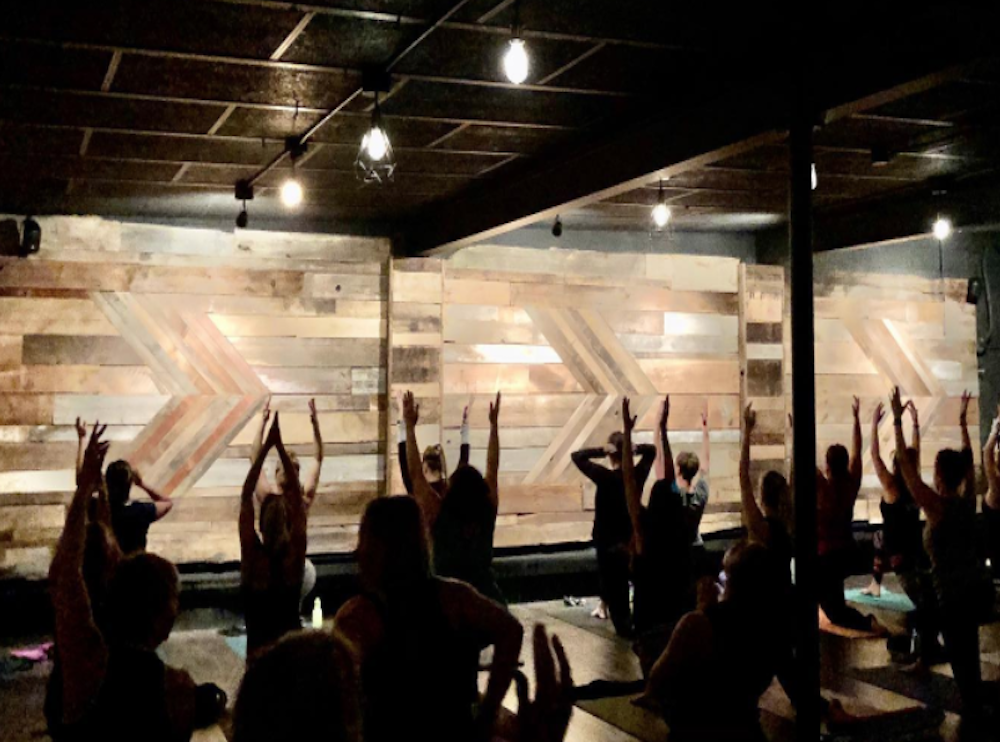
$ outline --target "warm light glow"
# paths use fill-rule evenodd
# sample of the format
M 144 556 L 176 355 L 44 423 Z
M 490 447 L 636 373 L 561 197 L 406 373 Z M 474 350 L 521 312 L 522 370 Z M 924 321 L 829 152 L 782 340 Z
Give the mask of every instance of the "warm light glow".
M 289 208 L 294 208 L 299 206 L 303 200 L 303 189 L 299 182 L 294 178 L 290 178 L 284 182 L 281 188 L 281 199 L 284 205 Z
M 665 203 L 659 203 L 652 209 L 652 218 L 655 225 L 661 229 L 667 225 L 671 217 L 671 210 Z
M 943 241 L 947 239 L 951 236 L 953 229 L 951 221 L 946 218 L 939 217 L 934 223 L 933 228 L 933 233 L 936 239 Z
M 371 130 L 365 134 L 362 144 L 362 148 L 366 150 L 369 156 L 372 160 L 377 162 L 382 160 L 385 156 L 388 150 L 389 143 L 388 138 L 382 129 L 377 126 L 373 126 Z
M 811 186 L 812 190 L 816 190 L 818 186 L 818 175 L 816 165 L 813 163 L 811 167 Z
M 509 47 L 504 57 L 503 62 L 505 73 L 509 80 L 515 84 L 521 84 L 527 79 L 529 70 L 529 60 L 523 39 L 515 38 L 510 41 Z

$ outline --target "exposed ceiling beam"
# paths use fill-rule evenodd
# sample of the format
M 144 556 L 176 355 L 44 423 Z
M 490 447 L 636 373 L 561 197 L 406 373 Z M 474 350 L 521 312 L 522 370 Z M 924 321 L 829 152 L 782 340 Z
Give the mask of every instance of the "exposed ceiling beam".
M 104 78 L 101 87 L 101 91 L 106 92 L 110 90 L 119 67 L 122 57 L 122 53 L 118 51 L 113 52 Z
M 111 53 L 113 61 L 101 90 L 110 89 L 110 81 L 124 55 L 152 58 L 257 68 L 278 71 L 299 72 L 347 77 L 360 77 L 363 70 L 356 68 L 288 62 L 276 58 L 264 59 L 183 52 L 82 42 L 66 42 L 35 38 L 0 36 L 0 43 L 24 43 L 39 46 Z M 526 83 L 516 84 L 502 80 L 492 80 L 414 73 L 398 73 L 396 77 L 412 81 L 461 86 L 553 93 L 563 93 L 571 95 L 607 97 L 635 97 L 633 92 L 622 90 L 610 90 Z M 417 42 L 424 40 L 435 27 L 428 29 L 420 38 L 402 50 L 407 54 L 414 49 Z
M 407 253 L 448 252 L 489 237 L 639 188 L 656 178 L 669 176 L 719 161 L 782 140 L 783 100 L 776 86 L 760 83 L 751 90 L 733 91 L 692 111 L 661 113 L 628 129 L 580 147 L 574 152 L 561 152 L 558 159 L 541 159 L 532 167 L 496 180 L 489 188 L 472 189 L 440 205 L 426 209 L 422 219 L 410 225 L 404 249 Z
M 859 205 L 819 210 L 815 217 L 815 250 L 820 251 L 866 246 L 930 234 L 933 223 L 939 215 L 947 216 L 957 229 L 968 228 L 1000 223 L 1000 176 L 995 172 L 985 176 L 968 179 L 947 187 L 933 190 L 931 185 L 926 184 Z
M 298 39 L 305 30 L 315 16 L 315 12 L 310 11 L 304 14 L 297 25 L 288 34 L 271 55 L 269 59 L 273 61 L 280 60 L 284 55 Z
M 539 85 L 549 85 L 553 80 L 572 69 L 595 54 L 606 48 L 607 44 L 603 42 L 599 42 L 592 47 L 553 72 L 539 80 Z

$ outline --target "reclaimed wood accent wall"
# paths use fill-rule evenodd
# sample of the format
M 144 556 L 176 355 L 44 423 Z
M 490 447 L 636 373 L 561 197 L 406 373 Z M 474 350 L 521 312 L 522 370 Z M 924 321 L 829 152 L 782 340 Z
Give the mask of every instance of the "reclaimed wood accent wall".
M 621 254 L 479 246 L 460 251 L 446 263 L 444 274 L 444 438 L 448 458 L 457 457 L 462 409 L 471 402 L 472 464 L 485 466 L 489 401 L 498 388 L 504 395 L 501 423 L 501 514 L 496 537 L 498 547 L 590 540 L 594 488 L 572 465 L 569 454 L 580 447 L 601 445 L 619 425 L 622 396 L 630 396 L 640 417 L 638 440 L 651 442 L 662 394 L 672 394 L 671 437 L 675 452 L 700 449 L 700 414 L 707 411 L 711 424 L 713 497 L 705 521 L 706 530 L 725 527 L 738 500 L 737 478 L 740 394 L 738 260 L 674 255 Z
M 237 560 L 239 555 L 236 520 L 253 432 L 267 396 L 282 414 L 284 438 L 308 468 L 313 456 L 307 400 L 315 396 L 327 449 L 320 492 L 310 517 L 310 552 L 344 551 L 353 548 L 358 513 L 365 502 L 381 492 L 384 472 L 388 243 L 383 240 L 241 231 L 237 233 L 123 223 L 93 218 L 43 218 L 43 251 L 32 259 L 0 258 L 0 574 L 44 574 L 74 485 L 75 418 L 109 423 L 110 459 L 128 458 L 151 484 L 177 499 L 174 511 L 150 532 L 150 548 L 177 562 Z
M 860 396 L 865 451 L 864 488 L 854 517 L 880 523 L 880 490 L 868 453 L 872 412 L 879 401 L 886 401 L 892 385 L 899 385 L 905 398 L 913 399 L 919 408 L 922 437 L 922 466 L 926 482 L 932 480 L 934 459 L 941 448 L 961 448 L 958 417 L 962 392 L 967 390 L 978 399 L 978 362 L 975 350 L 977 337 L 975 306 L 966 303 L 967 281 L 963 279 L 934 280 L 914 276 L 839 272 L 818 275 L 815 289 L 817 433 L 817 452 L 821 461 L 828 446 L 834 443 L 850 444 L 851 395 Z M 978 445 L 979 406 L 974 398 L 968 414 L 977 465 L 981 457 Z M 883 455 L 888 460 L 895 448 L 890 414 L 880 428 Z M 792 373 L 789 339 L 786 335 L 786 375 Z M 905 419 L 905 435 L 911 440 L 909 415 Z

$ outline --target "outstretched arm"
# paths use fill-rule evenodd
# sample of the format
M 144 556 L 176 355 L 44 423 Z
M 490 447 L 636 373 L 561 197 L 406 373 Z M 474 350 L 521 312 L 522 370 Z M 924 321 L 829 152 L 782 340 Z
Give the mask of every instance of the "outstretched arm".
M 257 452 L 244 483 L 241 495 L 241 505 L 239 517 L 239 532 L 241 548 L 241 567 L 244 571 L 250 568 L 260 546 L 260 542 L 255 529 L 254 497 L 261 472 L 269 450 L 273 444 L 269 435 L 268 446 L 261 445 L 257 447 Z
M 632 432 L 636 423 L 636 418 L 631 415 L 630 402 L 626 396 L 623 401 L 622 413 L 623 417 L 623 434 L 622 473 L 627 507 L 632 526 L 635 554 L 640 555 L 644 552 L 644 536 L 641 525 L 641 498 L 642 492 L 638 484 L 635 472 L 634 456 L 632 440 Z
M 309 400 L 310 419 L 313 433 L 315 448 L 315 465 L 304 480 L 303 487 L 303 500 L 306 511 L 313 505 L 318 489 L 323 459 L 323 442 L 314 399 Z
M 404 395 L 403 402 L 403 409 L 407 432 L 406 448 L 408 469 L 413 488 L 413 496 L 422 510 L 428 528 L 432 528 L 440 511 L 441 500 L 428 482 L 424 473 L 415 430 L 419 415 L 419 406 L 415 402 L 412 392 L 407 391 Z
M 85 452 L 78 478 L 77 488 L 69 507 L 63 532 L 60 537 L 49 571 L 49 582 L 55 616 L 55 639 L 62 670 L 63 722 L 69 724 L 81 721 L 96 699 L 107 669 L 107 648 L 93 615 L 93 609 L 83 576 L 83 568 L 87 523 L 87 510 L 92 493 L 102 484 L 101 472 L 108 445 L 99 439 L 105 429 L 96 423 Z
M 702 478 L 707 479 L 710 473 L 710 440 L 708 418 L 707 411 L 702 413 L 701 417 L 702 431 L 702 448 L 699 471 Z
M 747 405 L 743 418 L 743 429 L 741 443 L 741 453 L 739 469 L 743 523 L 751 540 L 766 544 L 770 541 L 770 527 L 757 503 L 751 478 L 750 467 L 751 435 L 756 423 L 756 415 L 751 404 Z
M 571 459 L 575 466 L 587 477 L 596 484 L 600 484 L 609 474 L 609 470 L 605 467 L 594 462 L 594 460 L 606 457 L 609 452 L 607 447 L 603 448 L 588 448 L 575 451 L 571 454 Z
M 887 468 L 881 456 L 879 427 L 884 414 L 884 405 L 880 402 L 873 413 L 870 448 L 873 465 L 883 490 L 883 498 L 887 504 L 895 503 L 898 497 L 898 492 L 894 478 Z M 897 449 L 897 459 L 900 454 Z
M 86 424 L 77 416 L 75 423 L 75 427 L 78 439 L 78 443 L 75 468 L 77 481 L 79 480 L 80 473 L 83 465 L 84 455 L 86 444 Z
M 860 400 L 855 395 L 852 405 L 853 420 L 852 443 L 849 464 L 849 470 L 852 480 L 859 489 L 860 487 L 863 475 L 863 467 L 862 450 L 863 444 L 860 419 Z
M 661 444 L 661 448 L 663 455 L 663 473 L 662 480 L 670 484 L 674 483 L 676 476 L 676 472 L 673 460 L 668 434 L 668 426 L 670 407 L 670 398 L 668 394 L 664 400 L 663 408 L 659 424 L 659 437 Z
M 943 510 L 941 500 L 937 493 L 923 482 L 915 463 L 906 455 L 897 457 L 897 462 L 907 487 L 917 503 L 925 512 L 930 523 L 935 526 L 940 520 L 943 514 Z M 903 406 L 901 400 L 899 388 L 895 387 L 890 400 L 893 416 L 893 420 L 897 450 L 904 451 L 906 447 L 902 424 Z
M 907 407 L 911 413 L 912 423 L 912 429 L 911 446 L 916 452 L 919 463 L 921 450 L 921 435 L 918 410 L 914 402 L 912 400 L 907 403 Z
M 458 466 L 460 467 L 469 465 L 470 455 L 470 431 L 468 418 L 471 401 L 470 399 L 470 405 L 466 405 L 463 411 L 462 422 L 460 430 L 460 457 Z
M 967 418 L 969 405 L 973 396 L 967 391 L 962 394 L 962 401 L 960 413 L 960 424 L 963 449 L 962 453 L 966 456 L 966 481 L 965 496 L 970 497 L 975 497 L 975 468 L 970 435 L 969 434 Z
M 250 449 L 250 457 L 251 465 L 256 459 L 258 454 L 262 448 L 263 444 L 264 433 L 271 413 L 270 408 L 270 396 L 262 409 L 260 425 L 254 436 Z M 263 501 L 269 492 L 267 477 L 262 468 L 255 486 L 255 493 L 258 503 Z
M 501 401 L 501 395 L 498 391 L 495 403 L 491 403 L 489 415 L 490 425 L 490 436 L 488 446 L 486 480 L 489 490 L 490 503 L 495 514 L 498 510 L 499 505 L 498 484 L 498 478 L 500 455 L 500 449 L 498 425 Z
M 287 478 L 283 488 L 283 496 L 287 497 L 290 531 L 290 560 L 286 565 L 290 571 L 287 579 L 293 580 L 301 578 L 307 546 L 307 512 L 302 485 L 297 475 L 295 466 L 283 444 L 281 436 L 278 413 L 275 413 L 270 435 L 271 443 L 276 450 Z
M 998 417 L 994 419 L 988 439 L 983 450 L 983 459 L 985 472 L 988 484 L 988 489 L 985 500 L 985 504 L 995 510 L 1000 508 L 1000 472 L 997 465 L 997 443 L 1000 436 L 1000 410 L 998 410 Z
M 146 484 L 137 470 L 133 470 L 133 483 L 148 494 L 154 503 L 156 511 L 156 520 L 160 520 L 172 510 L 174 504 L 172 500 Z

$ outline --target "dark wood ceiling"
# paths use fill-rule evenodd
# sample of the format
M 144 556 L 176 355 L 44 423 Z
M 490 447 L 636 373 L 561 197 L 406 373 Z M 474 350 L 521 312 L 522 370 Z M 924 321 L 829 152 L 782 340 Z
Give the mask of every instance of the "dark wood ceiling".
M 781 57 L 779 40 L 788 32 L 781 6 L 736 10 L 640 0 L 521 0 L 520 18 L 532 57 L 528 83 L 515 87 L 504 79 L 500 62 L 515 15 L 511 0 L 315 0 L 310 4 L 263 0 L 122 0 L 80 3 L 35 0 L 6 15 L 0 41 L 0 209 L 25 212 L 93 212 L 119 215 L 232 219 L 238 210 L 232 188 L 281 154 L 285 138 L 315 128 L 307 154 L 296 167 L 307 191 L 298 219 L 389 233 L 451 199 L 606 135 L 653 111 L 688 107 L 773 69 Z M 977 79 L 964 79 L 830 124 L 818 133 L 819 205 L 841 204 L 944 175 L 961 175 L 991 167 L 998 150 L 995 139 L 998 68 L 982 67 Z M 785 149 L 778 144 L 676 176 L 666 186 L 679 226 L 762 226 L 780 217 L 785 205 Z M 391 66 L 394 85 L 381 106 L 399 163 L 395 182 L 383 187 L 359 184 L 352 167 L 373 101 L 359 92 L 365 65 Z M 652 185 L 565 215 L 564 221 L 606 228 L 643 228 L 657 193 Z M 260 179 L 250 219 L 284 216 L 276 188 L 289 173 L 287 160 Z M 862 3 L 838 3 L 836 29 L 849 28 Z M 886 167 L 872 168 L 870 150 L 878 144 L 895 155 Z

